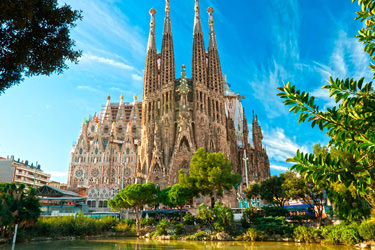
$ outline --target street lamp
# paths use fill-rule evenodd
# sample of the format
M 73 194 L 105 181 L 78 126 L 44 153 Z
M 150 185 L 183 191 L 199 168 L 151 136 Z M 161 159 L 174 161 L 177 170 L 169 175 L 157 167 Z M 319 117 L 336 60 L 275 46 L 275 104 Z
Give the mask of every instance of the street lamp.
M 248 159 L 246 155 L 246 149 L 244 149 L 244 157 L 243 159 L 245 163 L 245 169 L 246 181 L 246 185 L 247 189 L 249 187 L 248 176 L 247 161 Z

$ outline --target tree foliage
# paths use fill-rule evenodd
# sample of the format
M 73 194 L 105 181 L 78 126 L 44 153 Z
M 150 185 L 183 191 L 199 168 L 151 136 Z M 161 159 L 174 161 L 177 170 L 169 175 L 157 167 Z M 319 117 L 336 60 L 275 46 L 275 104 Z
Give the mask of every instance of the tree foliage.
M 26 76 L 45 75 L 49 75 L 54 72 L 60 73 L 67 68 L 66 59 L 77 64 L 77 59 L 82 52 L 73 50 L 75 43 L 70 37 L 70 28 L 74 27 L 77 20 L 81 19 L 81 11 L 72 10 L 69 5 L 58 6 L 57 0 L 29 0 L 25 1 L 11 0 L 0 1 L 0 94 L 13 85 L 20 83 L 24 73 Z
M 309 121 L 312 127 L 318 126 L 321 131 L 325 131 L 330 138 L 328 147 L 333 147 L 339 151 L 350 153 L 353 160 L 349 166 L 341 157 L 335 157 L 332 153 L 317 156 L 297 151 L 296 156 L 287 160 L 296 164 L 291 168 L 312 179 L 318 185 L 323 182 L 341 183 L 348 187 L 352 186 L 358 194 L 366 200 L 371 206 L 375 208 L 375 167 L 375 94 L 371 82 L 365 83 L 363 78 L 358 80 L 350 79 L 341 80 L 330 77 L 329 83 L 321 88 L 327 90 L 337 104 L 333 107 L 322 110 L 315 102 L 315 98 L 307 92 L 301 91 L 289 83 L 283 87 L 279 87 L 280 92 L 278 94 L 284 101 L 285 105 L 291 106 L 289 111 L 299 115 L 299 122 Z M 358 0 L 361 10 L 356 17 L 366 25 L 359 31 L 358 38 L 365 46 L 364 50 L 374 61 L 375 42 L 374 44 L 375 0 Z M 371 63 L 370 68 L 375 72 L 375 66 Z
M 234 184 L 238 183 L 240 179 L 239 174 L 232 174 L 232 164 L 226 156 L 221 152 L 214 153 L 206 152 L 203 148 L 199 148 L 195 153 L 191 160 L 189 171 L 189 175 L 186 175 L 181 169 L 179 172 L 179 182 L 182 186 L 191 190 L 195 196 L 200 195 L 209 195 L 213 199 L 216 197 L 222 197 L 224 190 L 231 190 Z
M 19 224 L 20 228 L 32 226 L 36 221 L 40 214 L 40 206 L 38 198 L 37 198 L 35 189 L 31 188 L 26 189 L 24 184 L 18 185 L 11 183 L 12 184 L 4 183 L 0 183 L 0 229 L 2 237 L 6 236 L 7 232 L 8 231 L 13 228 L 15 224 Z
M 233 213 L 231 209 L 230 208 L 223 205 L 219 202 L 218 203 L 217 201 L 212 209 L 208 207 L 203 203 L 199 206 L 197 215 L 197 219 L 201 220 L 202 222 L 210 227 L 215 231 L 228 232 L 233 222 Z
M 109 200 L 109 206 L 114 210 L 118 210 L 122 209 L 131 208 L 135 209 L 136 215 L 136 219 L 137 229 L 139 230 L 140 211 L 144 206 L 149 205 L 153 206 L 157 199 L 157 194 L 158 190 L 156 186 L 152 183 L 147 183 L 145 184 L 138 184 L 128 185 L 117 194 L 113 199 Z
M 170 201 L 169 194 L 170 189 L 173 187 L 169 186 L 164 189 L 158 192 L 157 194 L 157 198 L 158 202 L 163 204 L 164 205 L 168 207 L 174 207 L 174 204 Z
M 323 213 L 323 209 L 325 204 L 324 193 L 325 191 L 323 186 L 314 185 L 309 179 L 297 176 L 294 172 L 289 171 L 284 174 L 285 182 L 281 185 L 288 199 L 300 200 L 301 198 L 303 201 L 303 203 L 309 205 L 313 209 L 315 208 L 318 225 L 319 228 L 320 226 Z
M 333 205 L 335 215 L 342 219 L 353 221 L 357 221 L 367 217 L 370 215 L 370 211 L 368 203 L 361 197 L 358 194 L 353 186 L 346 187 L 343 183 L 337 182 L 333 183 L 329 182 L 330 183 L 324 183 L 324 186 L 327 192 L 328 197 Z M 329 151 L 333 157 L 342 159 L 347 165 L 349 168 L 355 161 L 349 152 L 345 152 L 339 151 L 334 147 L 328 148 L 318 143 L 314 145 L 314 155 L 318 156 L 322 154 L 326 156 Z
M 180 219 L 182 222 L 182 213 L 181 211 L 184 205 L 185 206 L 193 197 L 193 195 L 190 189 L 186 188 L 179 184 L 176 184 L 172 186 L 168 193 L 168 195 L 169 201 L 173 208 L 174 207 L 178 207 L 180 210 Z
M 258 196 L 263 200 L 267 201 L 277 206 L 282 207 L 288 199 L 282 186 L 285 181 L 284 173 L 279 176 L 274 176 L 270 177 L 259 183 L 252 184 L 248 187 L 250 188 L 245 189 L 245 193 L 248 200 L 250 200 Z

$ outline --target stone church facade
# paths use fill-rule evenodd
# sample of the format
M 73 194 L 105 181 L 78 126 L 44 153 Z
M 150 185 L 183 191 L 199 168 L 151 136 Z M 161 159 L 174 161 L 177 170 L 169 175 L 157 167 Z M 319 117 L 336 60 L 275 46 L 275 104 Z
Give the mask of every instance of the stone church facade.
M 213 8 L 208 8 L 209 20 L 209 40 L 208 51 L 205 50 L 198 0 L 195 3 L 195 14 L 193 39 L 192 78 L 187 78 L 184 65 L 181 70 L 181 77 L 176 78 L 169 0 L 166 0 L 166 10 L 161 52 L 157 52 L 155 28 L 155 9 L 150 9 L 151 19 L 145 69 L 142 102 L 138 102 L 136 95 L 131 103 L 125 103 L 122 94 L 119 103 L 112 103 L 109 95 L 104 109 L 84 122 L 77 143 L 72 148 L 67 187 L 71 189 L 87 187 L 88 205 L 97 210 L 106 209 L 108 199 L 114 196 L 120 189 L 129 184 L 153 182 L 163 188 L 178 182 L 178 172 L 181 168 L 188 173 L 190 160 L 197 149 L 202 147 L 211 152 L 221 151 L 232 161 L 234 170 L 242 175 L 242 185 L 246 185 L 246 177 L 249 182 L 257 182 L 270 176 L 270 170 L 268 156 L 262 144 L 262 132 L 257 118 L 253 113 L 252 132 L 252 144 L 248 142 L 249 130 L 241 100 L 242 96 L 231 91 L 222 72 L 214 27 Z M 235 191 L 226 195 L 232 196 L 232 207 L 236 197 Z

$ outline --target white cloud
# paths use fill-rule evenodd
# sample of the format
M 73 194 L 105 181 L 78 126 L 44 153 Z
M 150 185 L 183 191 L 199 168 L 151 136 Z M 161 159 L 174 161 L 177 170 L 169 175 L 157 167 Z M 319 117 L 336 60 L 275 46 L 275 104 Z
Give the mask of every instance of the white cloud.
M 142 81 L 143 77 L 137 74 L 132 74 L 131 76 L 134 81 Z
M 133 66 L 126 64 L 122 62 L 116 61 L 112 59 L 94 55 L 87 53 L 85 54 L 83 54 L 82 58 L 79 60 L 82 62 L 93 62 L 100 63 L 119 68 L 127 70 L 135 70 L 135 68 Z
M 281 128 L 277 127 L 269 132 L 265 131 L 264 135 L 264 139 L 263 141 L 266 146 L 267 152 L 270 158 L 271 159 L 277 161 L 284 161 L 288 158 L 292 158 L 299 148 L 301 152 L 302 151 L 306 152 L 308 151 L 307 147 L 302 145 L 298 145 L 295 138 L 291 139 L 285 135 L 285 131 Z
M 56 177 L 66 177 L 68 176 L 68 172 L 64 172 L 52 171 L 45 171 L 52 176 L 51 177 L 51 178 Z
M 259 68 L 255 66 L 254 72 L 256 72 L 252 79 L 249 83 L 252 88 L 253 97 L 257 99 L 262 101 L 267 114 L 267 118 L 274 118 L 287 113 L 287 109 L 280 98 L 276 96 L 278 92 L 277 87 L 279 87 L 284 79 L 288 79 L 288 74 L 285 70 L 284 67 L 275 61 L 273 61 L 273 65 L 267 68 Z
M 282 171 L 288 171 L 289 169 L 289 168 L 281 166 L 273 165 L 271 165 L 270 168 L 275 170 Z
M 114 46 L 118 47 L 127 48 L 130 53 L 138 56 L 144 54 L 146 39 L 143 35 L 138 27 L 131 24 L 128 17 L 118 8 L 114 7 L 112 4 L 113 1 L 89 0 L 82 0 L 78 1 L 72 0 L 64 0 L 75 9 L 79 9 L 83 11 L 83 21 L 77 25 L 77 28 L 75 29 L 76 39 L 84 44 L 92 47 L 103 48 L 110 46 Z
M 92 91 L 92 92 L 101 93 L 101 91 L 97 89 L 90 86 L 80 85 L 81 86 L 77 86 L 77 89 Z
M 363 77 L 371 80 L 372 74 L 368 67 L 369 63 L 369 59 L 367 55 L 363 50 L 363 45 L 357 41 L 357 39 L 353 37 L 349 37 L 345 31 L 339 30 L 337 39 L 335 41 L 328 65 L 323 64 L 318 62 L 314 62 L 313 69 L 321 74 L 321 82 L 326 82 L 327 85 L 329 77 L 344 79 L 349 78 L 359 79 Z M 327 106 L 334 106 L 336 103 L 333 97 L 329 97 L 328 90 L 317 88 L 311 92 L 312 95 L 325 101 Z
M 277 87 L 281 86 L 284 82 L 292 81 L 295 76 L 289 72 L 295 72 L 297 64 L 300 58 L 299 40 L 300 20 L 300 13 L 298 5 L 298 1 L 294 0 L 289 1 L 269 1 L 273 15 L 273 19 L 271 21 L 273 32 L 270 33 L 273 34 L 271 49 L 272 56 L 268 65 L 259 66 L 258 64 L 250 65 L 251 71 L 252 72 L 250 84 L 254 98 L 255 98 L 261 101 L 265 109 L 268 118 L 272 119 L 287 114 L 287 109 L 280 98 L 276 96 L 278 92 Z
M 329 91 L 327 89 L 317 88 L 311 92 L 311 95 L 324 101 L 325 101 L 327 106 L 332 107 L 336 105 L 335 99 L 333 97 L 329 97 Z
M 119 88 L 115 87 L 111 87 L 110 89 L 111 91 L 120 92 L 120 93 L 125 92 Z

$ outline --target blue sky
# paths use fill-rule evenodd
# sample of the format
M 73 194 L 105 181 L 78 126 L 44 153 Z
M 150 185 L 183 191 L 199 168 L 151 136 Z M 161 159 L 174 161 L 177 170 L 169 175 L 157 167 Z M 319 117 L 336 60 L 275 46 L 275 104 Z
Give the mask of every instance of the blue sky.
M 327 82 L 329 76 L 338 77 L 372 78 L 368 67 L 369 58 L 364 54 L 362 45 L 353 37 L 361 27 L 361 23 L 354 20 L 358 5 L 350 0 L 239 0 L 233 1 L 215 0 L 200 0 L 201 15 L 206 47 L 208 43 L 208 16 L 206 11 L 209 6 L 214 7 L 215 27 L 222 67 L 233 90 L 246 96 L 243 102 L 249 125 L 252 121 L 251 110 L 255 110 L 263 130 L 264 140 L 271 163 L 271 174 L 280 174 L 289 166 L 284 160 L 293 155 L 298 148 L 311 152 L 312 145 L 318 142 L 328 143 L 327 137 L 317 129 L 312 130 L 308 124 L 298 125 L 296 116 L 290 113 L 277 96 L 276 87 L 290 81 L 301 89 L 308 90 L 318 97 L 323 108 L 332 105 L 327 94 L 319 88 Z M 40 163 L 43 170 L 50 172 L 54 180 L 66 182 L 72 144 L 77 140 L 84 117 L 101 110 L 106 101 L 106 96 L 111 93 L 112 101 L 119 101 L 122 92 L 125 96 L 125 101 L 131 101 L 135 93 L 141 100 L 143 74 L 149 25 L 149 8 L 157 9 L 156 21 L 157 46 L 160 51 L 164 16 L 164 0 L 71 0 L 58 3 L 68 3 L 75 9 L 82 9 L 84 17 L 72 31 L 72 38 L 76 40 L 77 48 L 84 52 L 79 64 L 73 65 L 61 75 L 44 76 L 29 78 L 19 85 L 8 89 L 0 98 L 0 156 L 14 155 L 18 158 Z M 192 38 L 194 14 L 194 0 L 184 1 L 171 0 L 171 14 L 177 76 L 182 64 L 186 65 L 189 78 L 191 74 Z

